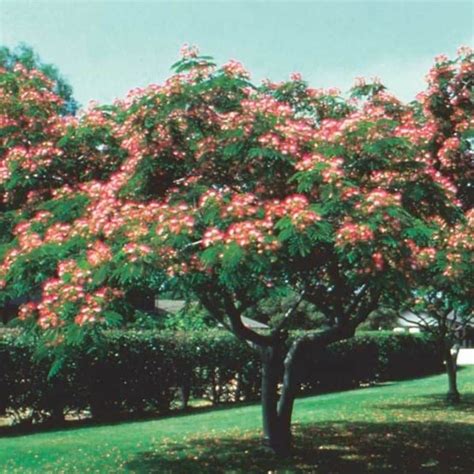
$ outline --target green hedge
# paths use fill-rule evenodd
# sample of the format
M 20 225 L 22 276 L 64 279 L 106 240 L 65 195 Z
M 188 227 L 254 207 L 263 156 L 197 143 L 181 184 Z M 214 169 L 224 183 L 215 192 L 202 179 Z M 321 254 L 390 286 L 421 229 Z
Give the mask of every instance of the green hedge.
M 47 375 L 50 365 L 48 360 L 36 361 L 33 356 L 33 347 L 14 333 L 5 332 L 0 338 L 0 413 L 7 413 L 21 420 L 40 421 L 50 418 L 61 419 L 68 412 L 86 412 L 97 418 L 113 417 L 124 413 L 165 412 L 178 403 L 186 403 L 189 397 L 207 398 L 215 403 L 257 399 L 259 395 L 260 377 L 260 364 L 257 354 L 225 330 L 185 333 L 146 331 L 113 332 L 109 334 L 100 349 L 91 350 L 87 347 L 79 347 L 67 361 L 60 373 L 48 380 Z M 355 387 L 363 383 L 416 376 L 436 372 L 442 368 L 441 358 L 434 345 L 426 336 L 382 332 L 357 335 L 353 339 L 332 344 L 318 360 L 308 353 L 302 365 L 303 390 L 311 393 Z M 291 339 L 302 333 L 291 333 Z
M 436 373 L 443 369 L 443 364 L 441 351 L 430 337 L 425 334 L 394 333 L 390 331 L 360 333 L 351 339 L 337 342 L 328 347 L 322 357 L 316 360 L 309 354 L 304 364 L 305 368 L 302 379 L 305 384 L 311 392 L 317 392 L 337 390 L 357 387 L 363 384 L 416 377 Z

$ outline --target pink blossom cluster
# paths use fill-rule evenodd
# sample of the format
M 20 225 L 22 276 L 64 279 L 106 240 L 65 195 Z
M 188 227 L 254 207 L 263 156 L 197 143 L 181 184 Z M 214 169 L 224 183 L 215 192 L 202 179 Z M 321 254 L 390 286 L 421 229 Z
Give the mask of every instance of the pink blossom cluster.
M 196 58 L 199 54 L 199 50 L 196 46 L 192 45 L 184 44 L 181 48 L 180 53 L 181 57 L 187 59 Z
M 268 235 L 268 231 L 273 227 L 270 221 L 255 220 L 257 221 L 246 221 L 233 223 L 227 230 L 223 241 L 228 244 L 233 242 L 242 247 L 246 247 L 252 244 L 254 244 L 258 250 L 263 250 L 267 249 L 266 235 Z M 273 248 L 274 244 L 269 246 L 269 248 Z
M 11 148 L 0 162 L 0 184 L 5 182 L 10 178 L 12 167 L 18 164 L 23 170 L 33 174 L 38 168 L 48 166 L 54 159 L 59 157 L 62 155 L 62 151 L 48 142 L 43 142 L 42 144 L 30 147 L 18 146 Z
M 111 260 L 112 256 L 112 252 L 110 246 L 102 241 L 98 240 L 88 246 L 90 247 L 86 252 L 88 264 L 92 267 L 96 267 L 101 265 Z
M 225 238 L 225 232 L 222 231 L 215 227 L 207 228 L 203 234 L 202 241 L 202 246 L 205 248 L 209 247 L 213 245 L 218 244 L 223 242 Z
M 273 235 L 273 223 L 269 220 L 255 220 L 251 221 L 233 222 L 224 232 L 214 227 L 209 228 L 203 233 L 202 246 L 207 247 L 217 244 L 228 244 L 235 243 L 241 247 L 250 247 L 255 248 L 258 253 L 262 253 L 266 251 L 276 250 L 279 246 L 279 243 Z
M 87 324 L 95 323 L 104 321 L 103 312 L 109 302 L 115 299 L 124 296 L 122 292 L 116 289 L 109 287 L 103 287 L 93 292 L 86 294 L 83 300 L 83 303 L 75 317 L 74 322 L 80 326 Z
M 258 212 L 259 208 L 259 204 L 257 198 L 254 194 L 250 193 L 245 193 L 241 194 L 233 194 L 230 203 L 223 207 L 221 215 L 224 218 L 228 217 L 239 218 L 249 217 L 254 215 Z
M 229 76 L 234 77 L 240 77 L 248 79 L 250 79 L 250 75 L 249 73 L 240 62 L 234 60 L 230 60 L 230 61 L 223 65 L 222 68 L 223 72 Z
M 372 262 L 374 266 L 377 271 L 381 271 L 385 268 L 385 263 L 383 255 L 381 252 L 374 252 L 372 255 Z
M 432 140 L 436 133 L 438 127 L 435 121 L 431 120 L 427 120 L 424 124 L 420 125 L 415 118 L 412 111 L 408 110 L 401 116 L 400 124 L 395 128 L 394 133 L 395 136 L 407 138 L 412 142 L 418 144 L 424 144 Z
M 368 242 L 374 239 L 374 234 L 372 230 L 365 224 L 352 222 L 350 219 L 346 219 L 342 226 L 338 230 L 336 234 L 336 246 L 341 247 L 348 245 L 355 245 L 361 242 Z
M 161 206 L 157 220 L 156 233 L 159 236 L 165 238 L 170 234 L 189 234 L 193 232 L 195 223 L 195 219 L 191 214 L 191 208 L 184 202 L 180 204 L 171 206 L 164 204 Z
M 326 164 L 331 160 L 320 153 L 315 152 L 313 153 L 307 153 L 301 156 L 300 160 L 295 163 L 295 169 L 299 171 L 310 171 L 314 169 L 315 165 L 322 163 Z
M 363 201 L 356 205 L 356 209 L 359 209 L 370 214 L 381 208 L 392 206 L 400 206 L 401 202 L 401 195 L 398 193 L 393 193 L 386 191 L 382 189 L 376 189 L 366 193 L 363 197 Z
M 152 253 L 152 248 L 145 244 L 139 244 L 134 242 L 130 242 L 125 245 L 122 250 L 127 256 L 128 260 L 131 262 L 135 262 L 144 257 Z
M 452 157 L 452 153 L 457 152 L 460 146 L 460 139 L 455 136 L 449 138 L 445 140 L 443 144 L 439 150 L 437 155 L 442 166 L 447 169 L 454 168 L 456 165 L 455 161 L 453 161 Z
M 205 206 L 209 203 L 213 203 L 220 204 L 223 198 L 223 191 L 220 190 L 208 189 L 200 196 L 199 200 L 198 207 L 201 208 Z

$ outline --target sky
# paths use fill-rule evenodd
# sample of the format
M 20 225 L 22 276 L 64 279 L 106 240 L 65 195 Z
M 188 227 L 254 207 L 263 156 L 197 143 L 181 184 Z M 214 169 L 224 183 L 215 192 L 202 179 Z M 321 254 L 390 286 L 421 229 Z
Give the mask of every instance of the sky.
M 356 76 L 377 76 L 398 96 L 408 101 L 424 88 L 424 77 L 436 55 L 443 53 L 453 55 L 459 46 L 473 43 L 473 1 L 467 1 L 339 1 L 213 1 L 167 1 L 97 0 L 93 1 L 53 0 L 46 1 L 0 0 L 0 44 L 11 47 L 23 42 L 33 46 L 45 62 L 55 64 L 73 87 L 75 98 L 84 106 L 92 99 L 104 104 L 123 97 L 131 89 L 161 82 L 171 74 L 170 67 L 178 58 L 181 46 L 185 43 L 197 45 L 203 54 L 212 56 L 221 64 L 232 58 L 242 62 L 256 82 L 266 78 L 276 81 L 287 79 L 292 72 L 300 72 L 312 87 L 338 87 L 347 92 Z

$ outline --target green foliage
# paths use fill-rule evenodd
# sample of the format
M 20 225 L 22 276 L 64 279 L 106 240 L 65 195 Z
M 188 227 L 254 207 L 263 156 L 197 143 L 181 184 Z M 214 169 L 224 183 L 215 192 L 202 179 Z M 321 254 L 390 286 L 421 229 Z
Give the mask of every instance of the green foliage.
M 167 411 L 174 401 L 178 401 L 177 388 L 186 388 L 194 397 L 205 397 L 216 403 L 258 398 L 260 385 L 260 362 L 256 353 L 225 330 L 183 332 L 131 331 L 110 331 L 100 343 L 80 336 L 73 351 L 69 351 L 51 370 L 51 359 L 35 359 L 36 346 L 34 340 L 19 337 L 17 332 L 7 332 L 0 337 L 0 386 L 0 412 L 12 414 L 19 420 L 32 410 L 31 418 L 38 421 L 70 412 L 90 410 L 93 416 L 100 418 L 126 413 Z M 411 377 L 440 370 L 440 359 L 433 344 L 427 337 L 418 335 L 401 335 L 387 332 L 361 334 L 350 340 L 336 343 L 330 346 L 321 359 L 308 352 L 302 365 L 307 371 L 302 374 L 303 388 L 306 392 L 322 391 L 354 387 L 362 383 Z M 291 333 L 290 340 L 302 335 L 301 331 Z
M 164 330 L 183 331 L 200 331 L 215 327 L 216 323 L 210 316 L 208 312 L 198 303 L 189 303 L 181 310 L 176 313 L 168 313 L 160 318 L 162 320 L 160 325 Z
M 304 369 L 303 380 L 307 380 L 311 390 L 321 391 L 336 390 L 351 388 L 363 383 L 370 383 L 376 381 L 396 380 L 424 375 L 437 372 L 443 370 L 442 355 L 435 341 L 425 334 L 400 334 L 389 331 L 362 332 L 350 339 L 337 342 L 330 345 L 320 358 L 316 359 L 308 358 L 303 365 Z
M 247 316 L 254 319 L 269 325 L 271 328 L 279 325 L 284 317 L 288 309 L 294 305 L 298 298 L 298 295 L 286 289 L 285 293 L 280 297 L 276 297 L 265 299 L 260 302 L 255 310 L 246 312 Z M 320 329 L 326 321 L 325 316 L 313 305 L 305 301 L 300 302 L 291 318 L 286 322 L 285 327 L 290 330 L 311 330 Z
M 51 212 L 54 217 L 54 221 L 67 222 L 71 222 L 81 216 L 89 202 L 88 196 L 78 193 L 76 195 L 51 200 L 41 204 L 37 209 Z
M 0 47 L 0 66 L 12 71 L 15 64 L 20 63 L 28 69 L 35 69 L 39 70 L 55 83 L 54 92 L 64 99 L 63 114 L 70 114 L 74 115 L 80 106 L 73 97 L 73 91 L 71 86 L 54 65 L 43 62 L 39 56 L 32 47 L 25 44 L 21 44 L 12 49 L 4 46 Z

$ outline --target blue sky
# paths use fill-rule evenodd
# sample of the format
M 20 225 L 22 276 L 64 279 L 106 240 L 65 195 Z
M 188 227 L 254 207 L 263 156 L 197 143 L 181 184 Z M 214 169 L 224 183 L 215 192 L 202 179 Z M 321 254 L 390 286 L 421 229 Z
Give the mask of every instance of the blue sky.
M 254 80 L 258 81 L 266 77 L 276 80 L 286 79 L 292 71 L 298 71 L 315 87 L 335 86 L 347 90 L 356 76 L 379 76 L 390 89 L 407 101 L 424 88 L 424 77 L 435 55 L 442 53 L 453 54 L 459 45 L 473 43 L 473 3 L 469 1 L 336 1 L 277 2 L 259 1 L 170 2 L 152 1 L 83 1 L 61 0 L 51 1 L 0 0 L 0 43 L 10 47 L 22 41 L 32 45 L 46 61 L 56 64 L 72 85 L 77 99 L 85 106 L 91 98 L 105 104 L 133 88 L 163 81 L 170 73 L 170 66 L 177 58 L 180 47 L 185 43 L 197 44 L 202 52 L 214 56 L 219 63 L 236 58 L 249 69 Z

